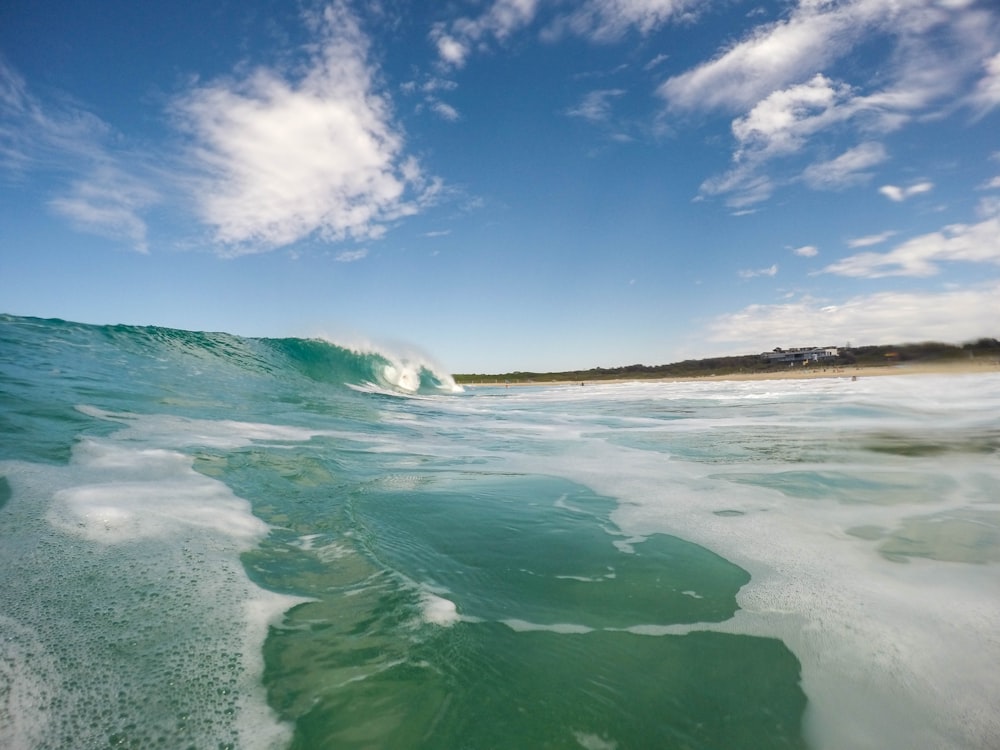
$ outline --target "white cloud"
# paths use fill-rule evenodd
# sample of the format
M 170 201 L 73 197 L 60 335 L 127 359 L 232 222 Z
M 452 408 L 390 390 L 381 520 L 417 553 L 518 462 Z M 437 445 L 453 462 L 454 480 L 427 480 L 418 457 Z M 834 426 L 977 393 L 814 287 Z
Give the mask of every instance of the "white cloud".
M 112 151 L 109 143 L 114 140 L 112 129 L 96 116 L 74 105 L 49 106 L 33 95 L 20 75 L 0 59 L 0 163 L 8 180 L 16 181 L 25 173 L 35 171 L 47 172 L 56 175 L 55 196 L 48 201 L 49 207 L 59 215 L 67 219 L 75 229 L 129 244 L 138 252 L 148 252 L 147 225 L 142 216 L 143 210 L 160 201 L 160 194 L 136 173 L 143 168 L 141 155 Z M 130 170 L 121 166 L 127 160 Z
M 802 2 L 789 18 L 776 23 L 759 26 L 743 41 L 725 50 L 715 59 L 666 80 L 659 89 L 660 95 L 673 107 L 689 109 L 749 109 L 773 92 L 781 90 L 801 77 L 804 70 L 821 70 L 835 58 L 849 52 L 863 32 L 853 9 L 865 3 L 853 2 L 836 4 L 826 3 Z M 871 23 L 884 22 L 885 11 L 860 14 Z
M 450 122 L 458 121 L 461 117 L 459 111 L 453 106 L 441 100 L 439 92 L 449 92 L 455 90 L 458 86 L 457 82 L 450 79 L 433 76 L 428 76 L 421 82 L 417 80 L 410 80 L 400 84 L 400 90 L 407 95 L 417 95 L 421 97 L 422 103 L 417 105 L 417 111 L 421 111 L 425 107 L 443 119 Z
M 762 173 L 765 165 L 776 157 L 786 157 L 801 151 L 813 135 L 849 117 L 852 111 L 843 105 L 853 96 L 850 87 L 832 81 L 822 74 L 818 74 L 805 83 L 774 92 L 756 104 L 748 114 L 733 121 L 732 129 L 737 145 L 733 158 L 735 166 L 723 175 L 706 180 L 701 187 L 701 193 L 710 195 L 727 194 L 729 206 L 742 207 L 768 199 L 778 182 Z M 879 142 L 868 141 L 849 149 L 835 159 L 811 165 L 802 173 L 802 179 L 813 189 L 837 189 L 871 178 L 871 173 L 864 171 L 888 158 L 884 148 Z
M 989 180 L 983 184 L 981 189 L 1000 189 L 1000 175 L 999 175 Z
M 928 181 L 924 181 L 905 188 L 893 185 L 885 185 L 879 188 L 878 192 L 894 202 L 901 202 L 915 195 L 923 194 L 929 192 L 933 189 L 933 183 Z
M 915 292 L 884 292 L 853 297 L 836 304 L 826 300 L 805 299 L 792 303 L 772 305 L 752 305 L 738 312 L 717 317 L 708 326 L 706 340 L 725 345 L 721 348 L 731 351 L 736 347 L 749 352 L 770 350 L 777 345 L 787 345 L 791 342 L 814 342 L 820 345 L 837 344 L 850 341 L 856 345 L 866 345 L 932 340 L 960 342 L 995 334 L 997 322 L 1000 318 L 1000 281 L 995 280 L 981 286 L 959 290 Z
M 643 65 L 643 70 L 649 71 L 660 65 L 662 63 L 669 59 L 669 55 L 661 53 L 657 55 Z
M 109 159 L 104 143 L 112 131 L 103 121 L 86 111 L 72 105 L 50 106 L 42 102 L 30 92 L 24 79 L 0 57 L 0 164 L 12 173 L 34 169 L 67 169 L 67 161 L 73 161 L 72 168 L 85 166 L 82 162 L 94 162 Z
M 849 55 L 857 44 L 876 35 L 886 35 L 890 52 L 888 75 L 891 84 L 871 106 L 909 108 L 925 105 L 929 98 L 946 93 L 952 85 L 982 65 L 981 52 L 996 53 L 991 14 L 971 12 L 965 3 L 944 4 L 935 0 L 911 0 L 903 4 L 894 0 L 846 0 L 838 3 L 821 0 L 800 0 L 786 19 L 755 27 L 743 40 L 721 51 L 714 59 L 666 80 L 658 91 L 672 108 L 746 110 L 772 93 L 821 71 L 839 58 Z
M 349 263 L 358 261 L 364 259 L 368 254 L 368 249 L 361 249 L 353 251 L 344 251 L 338 254 L 335 259 L 338 262 Z
M 761 173 L 756 162 L 739 165 L 723 175 L 710 178 L 704 181 L 699 189 L 700 195 L 710 195 L 729 194 L 726 204 L 735 209 L 745 209 L 769 198 L 777 187 L 776 182 L 770 177 Z
M 598 42 L 618 41 L 627 33 L 634 30 L 645 36 L 671 21 L 690 20 L 704 4 L 701 0 L 585 0 L 574 9 L 564 12 L 560 9 L 540 34 L 543 39 L 551 41 L 570 34 Z M 465 65 L 471 54 L 489 50 L 491 41 L 502 43 L 516 32 L 528 27 L 535 21 L 541 0 L 493 0 L 479 16 L 461 17 L 448 22 L 434 24 L 429 36 L 437 50 L 440 63 L 447 68 L 459 68 Z M 666 55 L 659 54 L 646 66 L 647 70 L 666 59 Z
M 803 257 L 814 257 L 819 254 L 819 250 L 815 246 L 809 245 L 798 247 L 793 249 L 793 254 Z
M 458 40 L 450 36 L 442 30 L 432 35 L 436 44 L 438 52 L 442 61 L 448 65 L 459 67 L 463 66 L 466 58 L 469 53 L 469 48 Z
M 985 73 L 978 83 L 971 97 L 973 105 L 981 115 L 1000 105 L 1000 51 L 986 61 L 984 65 Z
M 885 161 L 888 157 L 882 143 L 869 142 L 858 145 L 832 160 L 811 165 L 802 173 L 806 184 L 815 189 L 837 189 L 869 180 L 873 174 L 866 170 Z
M 833 107 L 850 96 L 850 89 L 842 84 L 836 84 L 820 73 L 804 84 L 795 85 L 783 90 L 776 90 L 757 103 L 746 116 L 735 119 L 731 128 L 739 147 L 734 158 L 738 160 L 752 155 L 758 157 L 790 153 L 800 149 L 808 136 L 824 125 Z
M 986 263 L 1000 265 L 1000 206 L 984 204 L 983 209 L 988 215 L 981 222 L 969 225 L 959 224 L 948 226 L 939 231 L 919 236 L 902 243 L 887 253 L 864 252 L 850 256 L 828 266 L 822 271 L 838 275 L 859 278 L 878 278 L 892 276 L 928 277 L 939 273 L 941 264 L 947 262 Z
M 669 113 L 721 110 L 733 112 L 734 164 L 727 173 L 704 180 L 701 194 L 726 195 L 729 206 L 742 207 L 767 199 L 777 186 L 799 181 L 772 168 L 772 160 L 800 153 L 821 133 L 861 143 L 845 151 L 838 160 L 817 163 L 800 174 L 809 187 L 823 189 L 841 187 L 870 177 L 862 164 L 876 165 L 884 155 L 875 150 L 879 138 L 921 118 L 952 110 L 968 100 L 970 88 L 978 80 L 978 103 L 994 101 L 994 68 L 1000 69 L 997 13 L 963 2 L 875 0 L 798 0 L 786 19 L 754 27 L 741 41 L 719 51 L 715 58 L 665 80 L 657 90 Z M 831 68 L 860 44 L 876 40 L 885 53 L 878 66 L 879 75 L 852 82 L 832 78 Z M 980 76 L 986 58 L 987 76 Z M 760 174 L 769 167 L 773 174 Z
M 777 263 L 769 267 L 755 270 L 742 270 L 738 271 L 738 275 L 742 278 L 747 279 L 762 276 L 774 277 L 778 271 Z
M 611 116 L 611 101 L 627 93 L 622 89 L 605 89 L 588 92 L 579 104 L 565 112 L 570 116 L 582 118 L 592 122 L 606 122 Z
M 851 248 L 867 247 L 882 243 L 898 233 L 896 230 L 888 230 L 876 234 L 859 237 L 848 240 L 847 244 Z
M 147 225 L 140 215 L 141 211 L 159 201 L 159 195 L 151 188 L 114 168 L 102 167 L 85 180 L 75 181 L 68 193 L 50 201 L 49 206 L 59 214 L 67 218 L 79 230 L 130 244 L 137 252 L 148 253 Z
M 539 0 L 495 0 L 488 9 L 477 18 L 462 17 L 447 23 L 435 24 L 429 36 L 436 46 L 441 63 L 447 67 L 459 68 L 464 65 L 468 56 L 477 48 L 486 48 L 489 40 L 504 41 L 514 32 L 530 24 L 534 19 Z
M 378 237 L 390 221 L 416 212 L 435 190 L 425 179 L 417 163 L 404 155 L 403 136 L 393 125 L 389 101 L 375 90 L 373 69 L 367 60 L 368 42 L 355 19 L 342 2 L 326 7 L 316 25 L 319 35 L 302 74 L 293 80 L 272 69 L 258 68 L 243 79 L 212 81 L 189 92 L 176 103 L 176 113 L 193 141 L 190 154 L 197 174 L 194 195 L 199 216 L 213 228 L 215 239 L 229 256 L 264 251 L 314 236 L 329 240 Z
M 439 101 L 432 101 L 431 107 L 439 116 L 448 121 L 453 122 L 460 119 L 460 115 L 454 107 L 446 103 Z
M 704 4 L 698 0 L 587 0 L 578 9 L 557 18 L 546 32 L 546 37 L 558 36 L 568 31 L 574 34 L 602 42 L 618 40 L 633 28 L 644 36 L 673 20 L 690 18 L 693 12 Z
M 895 202 L 900 202 L 904 200 L 905 196 L 903 189 L 893 185 L 886 185 L 879 188 L 879 193 Z

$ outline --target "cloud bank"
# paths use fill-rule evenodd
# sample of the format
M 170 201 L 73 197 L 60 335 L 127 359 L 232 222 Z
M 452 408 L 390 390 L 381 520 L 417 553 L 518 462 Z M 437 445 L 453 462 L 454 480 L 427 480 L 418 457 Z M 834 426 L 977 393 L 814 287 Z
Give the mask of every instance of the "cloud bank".
M 720 351 L 769 351 L 776 346 L 823 345 L 844 345 L 848 340 L 855 345 L 867 345 L 935 340 L 947 342 L 960 342 L 974 339 L 996 329 L 996 321 L 1000 319 L 1000 282 L 995 281 L 978 287 L 959 290 L 915 292 L 883 292 L 852 297 L 838 304 L 811 299 L 776 305 L 751 305 L 738 312 L 717 317 L 707 327 L 707 340 L 718 345 Z
M 980 209 L 986 218 L 976 224 L 950 224 L 938 231 L 911 238 L 886 253 L 864 252 L 849 256 L 824 268 L 824 272 L 848 277 L 873 279 L 891 276 L 926 277 L 937 275 L 941 270 L 942 264 L 960 262 L 1000 265 L 1000 206 L 992 202 L 984 202 Z

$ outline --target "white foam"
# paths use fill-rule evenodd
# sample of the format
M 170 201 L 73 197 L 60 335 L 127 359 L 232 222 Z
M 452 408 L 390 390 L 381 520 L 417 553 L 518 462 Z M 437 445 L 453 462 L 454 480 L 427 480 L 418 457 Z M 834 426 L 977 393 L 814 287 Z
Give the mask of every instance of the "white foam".
M 648 635 L 671 635 L 701 629 L 781 638 L 801 662 L 803 687 L 809 699 L 806 721 L 809 742 L 816 750 L 933 748 L 956 750 L 993 747 L 1000 736 L 1000 632 L 1000 566 L 913 559 L 905 565 L 880 556 L 877 541 L 855 538 L 846 531 L 857 526 L 900 528 L 905 519 L 964 508 L 1000 509 L 996 495 L 985 488 L 1000 487 L 1000 468 L 989 454 L 957 451 L 914 458 L 861 452 L 852 440 L 894 431 L 904 436 L 995 434 L 1000 406 L 1000 376 L 988 375 L 967 378 L 872 378 L 855 382 L 840 380 L 601 385 L 586 389 L 553 388 L 525 389 L 489 405 L 503 416 L 488 425 L 524 439 L 518 453 L 497 453 L 485 442 L 462 450 L 510 470 L 567 477 L 620 502 L 612 518 L 626 538 L 613 540 L 624 552 L 649 534 L 668 533 L 701 544 L 748 570 L 753 578 L 737 595 L 741 611 L 724 623 L 679 627 L 637 623 L 627 630 Z M 795 441 L 819 438 L 823 464 L 786 463 L 773 452 L 688 463 L 661 451 L 632 449 L 606 439 L 628 438 L 632 427 L 661 436 L 664 445 L 687 445 L 688 435 L 706 435 L 703 445 L 763 441 L 761 430 Z M 820 470 L 900 485 L 889 504 L 881 504 L 876 490 L 856 501 L 849 490 L 801 498 L 745 480 Z M 669 417 L 675 403 L 694 402 L 694 413 L 677 420 Z M 565 441 L 566 450 L 530 450 L 531 441 Z M 654 414 L 661 408 L 667 419 L 639 422 L 633 415 Z M 537 629 L 536 624 L 509 621 L 510 628 Z M 479 410 L 462 402 L 455 409 Z
M 0 613 L 0 747 L 15 750 L 43 747 L 47 728 L 52 713 L 56 710 L 53 702 L 60 692 L 60 673 L 54 658 L 34 630 Z
M 65 746 L 67 736 L 82 748 L 116 743 L 148 747 L 165 741 L 173 746 L 232 746 L 270 750 L 288 745 L 292 732 L 270 710 L 262 683 L 262 646 L 270 624 L 302 599 L 263 591 L 248 579 L 239 555 L 259 542 L 269 529 L 227 486 L 193 470 L 192 458 L 175 449 L 180 445 L 206 443 L 198 421 L 93 412 L 128 426 L 110 437 L 85 439 L 76 445 L 69 466 L 45 466 L 11 461 L 0 466 L 12 486 L 12 498 L 0 510 L 0 585 L 5 601 L 0 629 L 0 746 L 13 749 Z M 259 429 L 254 435 L 289 435 L 283 430 Z
M 109 440 L 87 439 L 78 444 L 73 453 L 80 484 L 56 491 L 47 517 L 53 525 L 65 532 L 103 543 L 118 543 L 174 535 L 193 528 L 203 529 L 234 542 L 237 550 L 247 549 L 266 534 L 268 526 L 251 514 L 249 502 L 237 497 L 223 484 L 194 471 L 191 458 L 177 452 L 158 449 L 136 449 Z M 110 474 L 113 481 L 89 482 L 98 477 L 107 479 Z
M 325 430 L 311 430 L 299 427 L 228 420 L 206 420 L 167 415 L 141 415 L 103 410 L 89 405 L 78 405 L 77 410 L 90 416 L 122 424 L 125 428 L 113 434 L 117 441 L 132 441 L 156 448 L 168 447 L 178 449 L 199 447 L 229 450 L 256 444 L 264 444 L 270 447 L 281 447 L 281 443 L 300 443 L 317 436 L 337 436 L 342 433 Z
M 454 602 L 425 590 L 421 598 L 423 618 L 426 622 L 444 627 L 449 627 L 461 619 Z
M 580 746 L 586 750 L 617 750 L 618 746 L 618 742 L 605 737 L 590 733 L 576 731 L 573 732 L 574 738 Z
M 583 634 L 594 632 L 594 628 L 580 624 L 566 623 L 540 624 L 513 618 L 501 620 L 504 625 L 517 632 L 534 632 L 539 631 L 550 632 L 560 634 Z
M 408 393 L 416 392 L 420 385 L 420 371 L 425 370 L 433 374 L 440 384 L 438 388 L 445 393 L 463 393 L 465 388 L 455 382 L 453 377 L 434 359 L 414 346 L 405 344 L 376 344 L 367 340 L 343 343 L 353 337 L 341 336 L 333 337 L 322 333 L 318 338 L 336 346 L 360 354 L 376 355 L 388 361 L 389 365 L 384 367 L 382 375 L 387 383 Z

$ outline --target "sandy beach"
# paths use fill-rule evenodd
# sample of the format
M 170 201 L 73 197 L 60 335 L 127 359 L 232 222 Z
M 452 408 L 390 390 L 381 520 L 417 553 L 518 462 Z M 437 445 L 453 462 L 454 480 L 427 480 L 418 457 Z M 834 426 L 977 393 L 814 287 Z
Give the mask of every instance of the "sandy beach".
M 856 378 L 907 375 L 950 375 L 981 374 L 991 372 L 1000 372 L 1000 360 L 981 358 L 968 360 L 924 363 L 903 363 L 881 366 L 824 367 L 820 366 L 790 366 L 785 370 L 760 373 L 738 373 L 714 374 L 692 377 L 646 378 L 628 378 L 589 380 L 521 380 L 506 382 L 502 380 L 476 383 L 462 383 L 463 387 L 530 386 L 578 386 L 582 384 L 618 383 L 633 382 L 684 382 L 704 380 L 742 381 L 765 380 L 829 378 Z

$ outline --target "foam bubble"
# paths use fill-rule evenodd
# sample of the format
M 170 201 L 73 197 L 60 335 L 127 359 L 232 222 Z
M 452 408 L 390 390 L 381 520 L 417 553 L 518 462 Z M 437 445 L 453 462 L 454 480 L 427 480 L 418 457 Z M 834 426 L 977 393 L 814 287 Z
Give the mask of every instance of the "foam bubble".
M 164 427 L 171 420 L 113 415 L 129 426 L 110 437 L 80 441 L 68 466 L 47 466 L 18 462 L 0 464 L 11 485 L 11 499 L 0 510 L 0 587 L 5 599 L 0 636 L 0 745 L 10 748 L 136 746 L 276 748 L 288 745 L 292 731 L 270 711 L 262 683 L 262 646 L 270 624 L 301 599 L 263 591 L 248 579 L 239 556 L 265 536 L 268 527 L 251 513 L 250 505 L 224 485 L 193 470 L 191 457 L 172 449 L 178 444 L 202 438 L 181 432 L 168 439 Z

